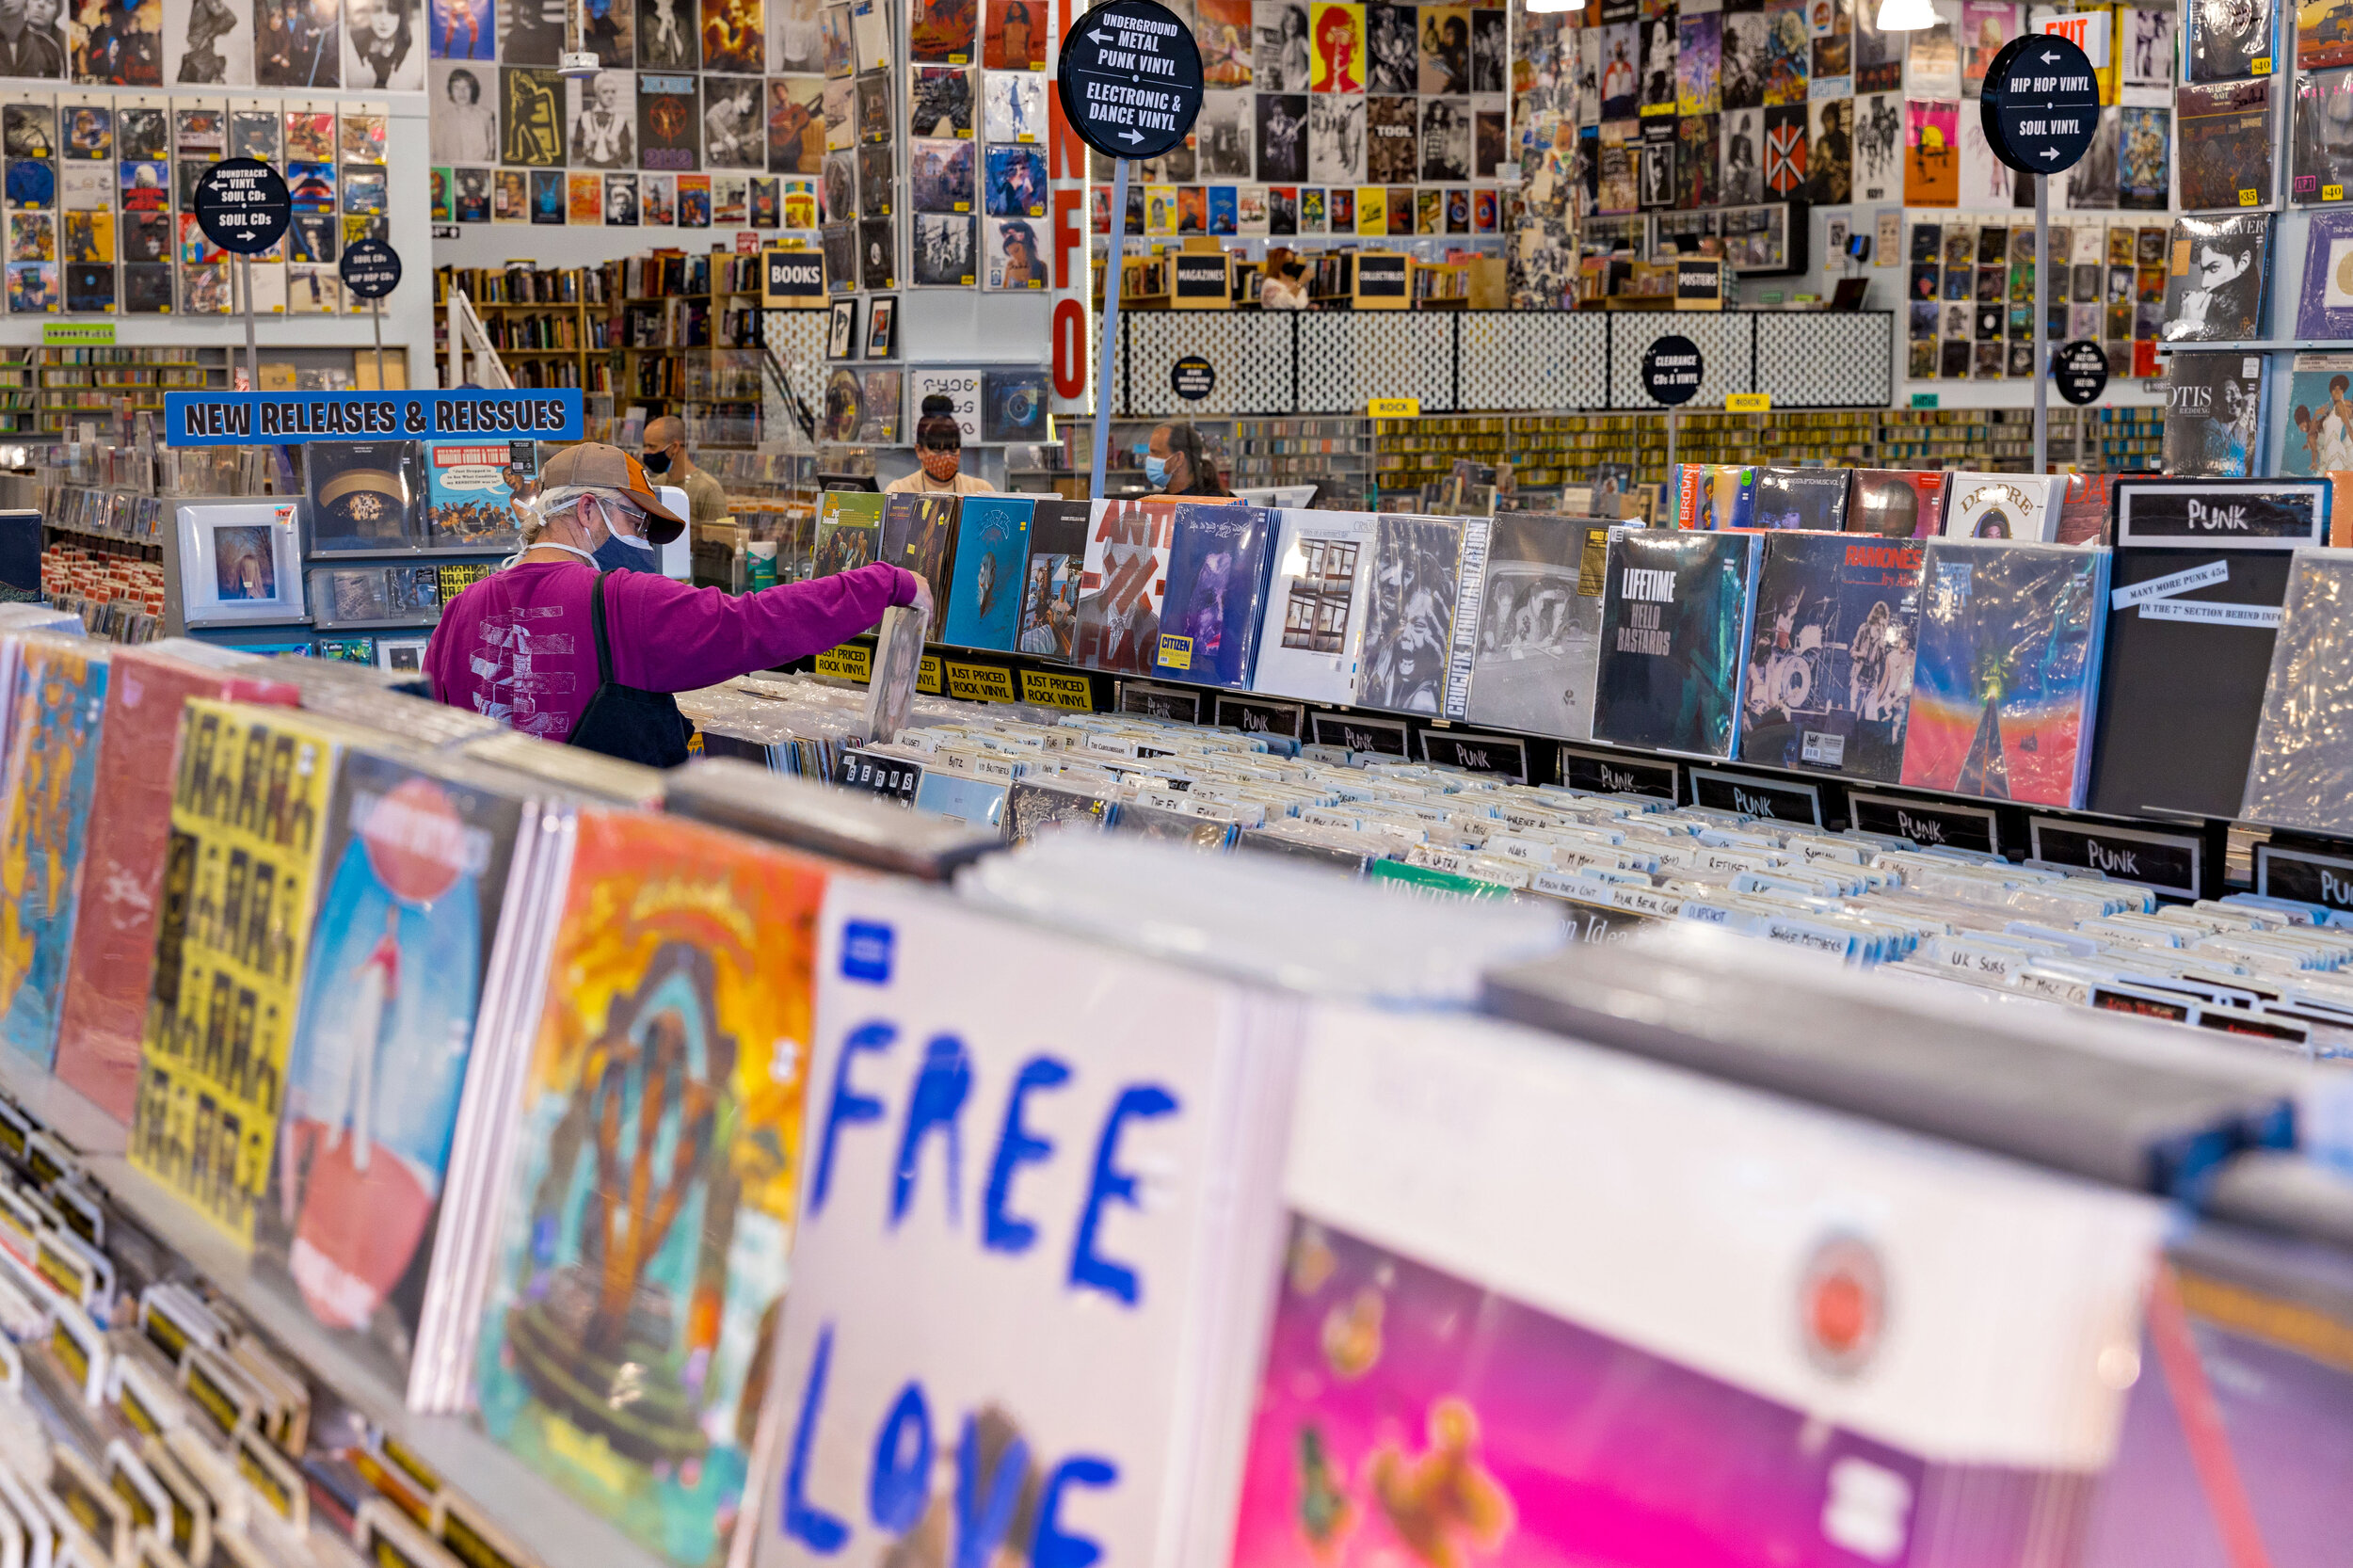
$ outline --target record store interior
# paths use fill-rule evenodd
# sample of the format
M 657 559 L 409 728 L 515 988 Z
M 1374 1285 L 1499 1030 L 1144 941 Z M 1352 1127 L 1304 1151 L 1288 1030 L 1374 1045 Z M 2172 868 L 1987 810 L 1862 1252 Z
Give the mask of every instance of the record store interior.
M 0 0 L 0 1568 L 2353 1568 L 2353 0 Z

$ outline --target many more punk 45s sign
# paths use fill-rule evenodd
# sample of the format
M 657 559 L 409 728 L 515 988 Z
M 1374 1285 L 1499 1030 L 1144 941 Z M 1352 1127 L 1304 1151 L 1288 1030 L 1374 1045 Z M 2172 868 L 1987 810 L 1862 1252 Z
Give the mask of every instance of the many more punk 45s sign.
M 1056 88 L 1069 122 L 1083 142 L 1107 157 L 1153 158 L 1178 145 L 1193 127 L 1202 106 L 1204 73 L 1192 26 L 1156 0 L 1113 0 L 1088 12 L 1066 32 L 1059 57 Z

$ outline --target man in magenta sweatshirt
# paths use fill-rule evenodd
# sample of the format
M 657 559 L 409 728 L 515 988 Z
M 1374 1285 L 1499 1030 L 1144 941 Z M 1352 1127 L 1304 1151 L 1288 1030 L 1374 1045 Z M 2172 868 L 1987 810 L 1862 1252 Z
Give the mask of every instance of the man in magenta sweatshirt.
M 636 459 L 611 444 L 584 443 L 559 451 L 542 469 L 539 514 L 524 521 L 526 548 L 514 564 L 471 585 L 446 605 L 425 652 L 424 668 L 439 701 L 489 714 L 515 730 L 565 744 L 600 683 L 590 602 L 600 574 L 594 556 L 609 540 L 661 545 L 679 537 L 684 522 L 662 505 Z M 888 606 L 930 606 L 923 578 L 882 562 L 831 576 L 734 596 L 716 588 L 695 589 L 648 570 L 602 574 L 603 607 L 614 683 L 656 694 L 692 690 L 819 652 L 875 625 Z

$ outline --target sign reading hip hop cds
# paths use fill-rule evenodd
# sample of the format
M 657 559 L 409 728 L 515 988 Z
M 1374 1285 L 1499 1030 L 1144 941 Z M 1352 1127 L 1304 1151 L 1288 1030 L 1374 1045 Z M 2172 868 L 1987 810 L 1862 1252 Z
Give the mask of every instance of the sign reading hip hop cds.
M 1192 129 L 1202 106 L 1204 72 L 1192 26 L 1156 0 L 1112 0 L 1080 18 L 1065 35 L 1059 57 L 1056 89 L 1072 128 L 1088 147 L 1109 157 L 1154 158 L 1178 145 Z
M 290 223 L 291 195 L 283 179 L 268 165 L 257 159 L 237 157 L 210 165 L 196 184 L 192 204 L 200 228 L 211 242 L 232 253 L 249 256 L 268 250 L 285 232 Z
M 402 276 L 402 264 L 396 252 L 385 242 L 369 239 L 353 243 L 345 248 L 339 264 L 339 273 L 345 287 L 359 298 L 376 299 L 388 296 L 397 287 Z
M 1981 102 L 1981 122 L 1990 146 L 2001 162 L 2024 173 L 2053 174 L 2073 168 L 2088 152 L 2101 115 L 2095 71 L 2082 48 L 2059 36 L 2026 34 L 2011 40 L 1999 51 L 1986 72 Z

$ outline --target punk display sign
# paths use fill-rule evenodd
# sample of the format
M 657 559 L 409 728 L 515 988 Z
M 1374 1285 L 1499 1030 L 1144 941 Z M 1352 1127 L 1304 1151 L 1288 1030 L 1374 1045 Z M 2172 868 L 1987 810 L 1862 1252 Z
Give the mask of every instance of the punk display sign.
M 2070 169 L 2088 152 L 2100 120 L 2100 95 L 2094 69 L 2082 48 L 2062 37 L 2028 33 L 2011 40 L 1995 55 L 1985 74 L 1980 104 L 1981 123 L 1992 152 L 2013 170 L 2048 175 Z
M 2113 880 L 2137 884 L 2172 896 L 2193 900 L 2206 896 L 2202 879 L 2203 842 L 2195 833 L 2166 833 L 2038 816 L 2028 821 L 2032 858 L 2044 864 L 2090 870 Z
M 1156 158 L 1179 144 L 1193 129 L 1203 104 L 1204 72 L 1192 25 L 1156 0 L 1112 0 L 1084 14 L 1066 33 L 1059 57 L 1055 88 L 1071 128 L 1089 148 L 1109 157 Z
M 232 253 L 249 256 L 267 251 L 287 231 L 291 215 L 291 196 L 284 179 L 267 164 L 250 157 L 235 157 L 209 165 L 195 184 L 192 204 L 200 228 L 212 243 Z

